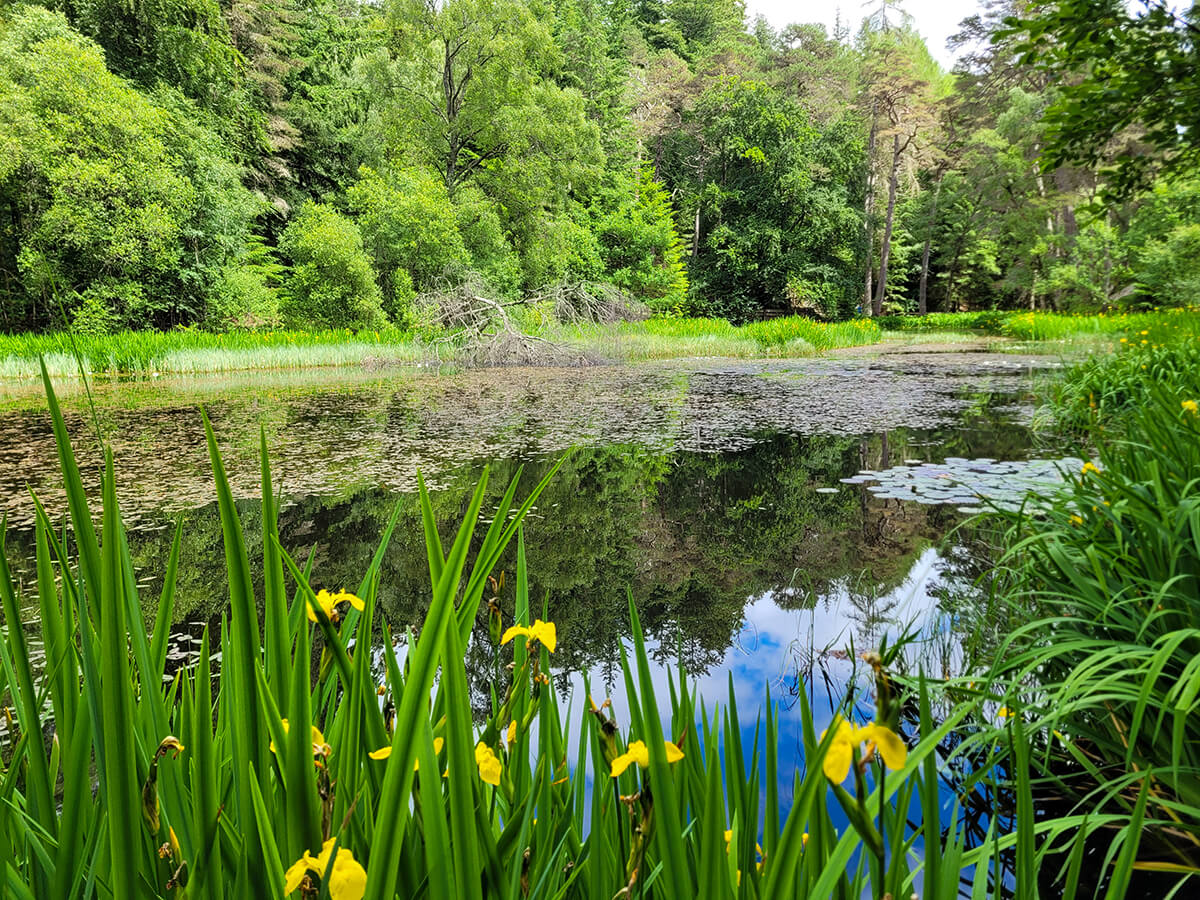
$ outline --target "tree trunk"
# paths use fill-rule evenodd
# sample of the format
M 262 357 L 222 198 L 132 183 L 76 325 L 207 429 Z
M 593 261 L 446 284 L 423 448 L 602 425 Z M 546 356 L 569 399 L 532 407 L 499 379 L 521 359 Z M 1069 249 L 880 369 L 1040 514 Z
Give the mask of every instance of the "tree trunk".
M 937 216 L 938 205 L 943 176 L 939 173 L 935 186 L 930 215 L 929 223 L 923 249 L 918 299 L 918 315 L 926 315 L 928 311 L 927 302 L 927 292 L 931 244 Z
M 888 201 L 883 238 L 881 244 L 879 277 L 876 287 L 874 306 L 874 315 L 878 316 L 882 314 L 882 306 L 887 286 L 887 271 L 890 254 L 900 163 L 902 149 L 899 134 L 893 136 L 893 154 L 888 189 Z
M 873 101 L 870 114 L 871 122 L 866 153 L 867 165 L 864 229 L 866 251 L 865 266 L 865 285 L 861 310 L 864 315 L 871 316 L 873 237 L 872 221 L 874 206 L 874 156 L 877 130 L 876 115 L 876 101 Z

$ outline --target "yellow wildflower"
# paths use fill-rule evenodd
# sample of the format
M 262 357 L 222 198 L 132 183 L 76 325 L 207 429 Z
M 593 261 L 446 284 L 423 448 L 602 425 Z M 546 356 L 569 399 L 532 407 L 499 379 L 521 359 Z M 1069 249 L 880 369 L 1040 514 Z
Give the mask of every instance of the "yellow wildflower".
M 515 742 L 517 734 L 517 721 L 514 719 L 507 730 L 506 738 L 507 744 L 511 747 Z
M 314 857 L 306 850 L 301 858 L 289 868 L 285 874 L 284 893 L 290 894 L 297 890 L 308 876 L 313 875 L 323 879 L 328 869 L 328 893 L 332 900 L 361 900 L 365 893 L 367 871 L 354 859 L 353 854 L 347 847 L 339 846 L 334 857 L 333 852 L 335 839 L 331 838 L 325 841 L 318 856 Z M 330 857 L 334 858 L 330 871 Z
M 1006 706 L 1001 706 L 997 711 L 997 717 L 1003 719 L 1015 716 L 1015 712 Z
M 331 748 L 326 742 L 321 731 L 314 724 L 311 728 L 312 732 L 311 738 L 314 755 L 327 755 L 331 752 Z M 287 734 L 289 730 L 289 723 L 286 718 L 281 720 L 284 733 Z M 275 743 L 272 739 L 269 746 L 270 752 L 275 753 L 277 752 Z
M 349 602 L 352 606 L 360 611 L 364 609 L 364 602 L 355 595 L 343 590 L 332 593 L 323 589 L 317 593 L 315 601 L 331 621 L 336 623 L 339 618 L 337 606 L 344 602 Z M 314 623 L 318 620 L 311 602 L 307 608 L 308 619 Z
M 1074 514 L 1070 516 L 1070 522 L 1074 525 L 1083 525 L 1083 519 L 1078 515 Z
M 1093 462 L 1089 461 L 1082 466 L 1081 474 L 1085 475 L 1089 473 L 1094 473 L 1099 474 L 1099 469 Z
M 524 636 L 530 641 L 538 641 L 551 653 L 555 652 L 556 646 L 556 625 L 552 622 L 547 622 L 537 619 L 531 627 L 516 625 L 512 626 L 505 631 L 500 644 L 505 645 L 517 636 Z
M 635 741 L 630 743 L 626 752 L 613 760 L 611 768 L 612 777 L 617 777 L 625 771 L 631 764 L 635 763 L 644 768 L 649 768 L 649 751 L 644 741 Z M 673 763 L 683 758 L 684 754 L 677 745 L 669 741 L 664 741 L 667 763 Z
M 378 760 L 387 760 L 390 756 L 392 749 L 391 745 L 386 745 L 377 750 L 369 752 L 368 755 L 371 759 Z M 433 743 L 435 755 L 440 754 L 444 744 L 444 739 L 439 737 L 434 739 Z M 414 761 L 414 771 L 419 771 L 419 762 Z
M 902 768 L 907 758 L 907 749 L 901 738 L 887 727 L 873 723 L 858 728 L 844 719 L 839 718 L 832 743 L 826 753 L 823 763 L 823 770 L 827 778 L 836 783 L 841 783 L 848 776 L 853 759 L 854 750 L 865 741 L 868 745 L 868 754 L 876 749 L 888 768 L 894 770 Z
M 500 761 L 491 748 L 483 742 L 479 742 L 475 749 L 475 756 L 481 780 L 494 786 L 500 786 L 501 765 Z
M 1183 400 L 1181 404 L 1182 409 L 1195 415 L 1198 415 L 1198 405 L 1196 400 Z

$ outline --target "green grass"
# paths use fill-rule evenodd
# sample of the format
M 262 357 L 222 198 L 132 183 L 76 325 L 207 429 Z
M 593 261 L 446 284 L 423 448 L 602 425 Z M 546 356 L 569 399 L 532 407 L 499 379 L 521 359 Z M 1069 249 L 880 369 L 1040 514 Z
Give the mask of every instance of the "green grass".
M 127 375 L 180 374 L 261 369 L 288 369 L 329 366 L 359 365 L 372 360 L 416 363 L 424 360 L 425 352 L 413 333 L 395 330 L 372 332 L 327 331 L 321 332 L 278 331 L 213 333 L 196 330 L 185 330 L 169 332 L 135 331 L 104 335 L 71 335 L 67 333 L 0 335 L 0 378 L 35 378 L 39 371 L 39 356 L 43 357 L 52 376 L 79 375 L 75 352 L 81 357 L 86 375 Z
M 1193 327 L 1200 318 L 1200 311 L 1189 307 L 1162 311 L 1098 313 L 1093 315 L 1078 315 L 1046 312 L 988 311 L 961 313 L 933 313 L 923 316 L 883 316 L 876 320 L 880 327 L 888 331 L 923 333 L 946 331 L 976 331 L 1022 341 L 1085 342 L 1099 338 L 1114 338 L 1123 335 L 1131 336 L 1144 330 L 1159 330 L 1175 328 L 1186 323 Z
M 392 329 L 381 332 L 326 331 L 322 332 L 285 331 L 212 333 L 195 330 L 168 332 L 125 332 L 109 335 L 76 335 L 73 342 L 67 333 L 0 335 L 0 378 L 36 379 L 41 355 L 51 375 L 70 377 L 80 374 L 74 354 L 77 349 L 86 375 L 125 375 L 142 376 L 226 372 L 245 370 L 277 370 L 374 364 L 419 364 L 432 358 L 427 335 Z M 881 332 L 869 319 L 827 324 L 791 317 L 736 327 L 722 319 L 657 319 L 614 326 L 546 326 L 540 332 L 544 337 L 574 344 L 598 357 L 629 361 L 700 356 L 754 357 L 811 355 L 816 352 L 877 342 Z M 439 348 L 438 358 L 452 363 L 457 357 L 454 342 Z
M 1116 353 L 1092 357 L 1072 367 L 1061 377 L 1044 386 L 1045 402 L 1041 418 L 1044 424 L 1061 430 L 1085 434 L 1115 426 L 1121 427 L 1125 417 L 1149 401 L 1158 387 L 1167 387 L 1182 399 L 1200 397 L 1200 316 L 1171 313 L 1142 321 L 1116 343 Z
M 628 606 L 633 640 L 618 669 L 625 710 L 620 720 L 577 697 L 564 714 L 556 692 L 549 638 L 497 642 L 506 626 L 535 619 L 520 525 L 546 481 L 518 502 L 514 480 L 486 532 L 476 534 L 487 472 L 456 529 L 441 528 L 422 485 L 421 502 L 432 602 L 403 658 L 383 651 L 395 638 L 376 600 L 394 517 L 355 592 L 362 610 L 346 599 L 335 617 L 312 589 L 321 572 L 294 562 L 278 542 L 277 510 L 263 441 L 263 545 L 248 547 L 211 428 L 207 432 L 225 544 L 230 604 L 217 645 L 206 631 L 198 661 L 163 681 L 176 571 L 188 564 L 175 541 L 153 627 L 147 630 L 128 556 L 109 457 L 99 510 L 90 508 L 48 376 L 45 382 L 69 502 L 71 530 L 63 531 L 39 510 L 36 584 L 17 586 L 0 563 L 0 591 L 6 620 L 0 692 L 16 712 L 0 776 L 0 870 L 10 897 L 282 898 L 288 871 L 310 898 L 389 900 L 393 898 L 811 898 L 921 895 L 928 900 L 995 896 L 991 865 L 998 853 L 1014 849 L 1018 883 L 1032 885 L 1036 864 L 1032 808 L 1022 807 L 1028 838 L 991 830 L 977 846 L 969 845 L 964 809 L 941 805 L 940 772 L 957 760 L 981 697 L 956 704 L 936 721 L 927 687 L 901 697 L 888 673 L 895 648 L 876 659 L 876 721 L 894 730 L 902 707 L 911 708 L 907 753 L 889 750 L 889 771 L 855 739 L 816 734 L 802 691 L 799 700 L 807 765 L 781 797 L 778 712 L 767 697 L 755 735 L 747 739 L 732 693 L 726 705 L 700 699 L 682 670 L 655 684 L 635 604 Z M 465 646 L 472 640 L 492 649 L 497 675 L 490 698 L 473 703 L 464 665 Z M 29 593 L 35 595 L 48 663 L 36 666 L 17 616 Z M 504 547 L 518 541 L 516 576 L 504 590 L 488 578 Z M 614 762 L 642 741 L 646 756 L 614 778 Z M 837 808 L 852 824 L 835 827 Z
M 866 318 L 828 324 L 793 315 L 736 326 L 723 319 L 695 318 L 664 318 L 624 324 L 613 327 L 585 326 L 548 332 L 552 336 L 558 336 L 605 356 L 630 361 L 671 358 L 716 356 L 737 358 L 792 357 L 810 356 L 830 350 L 876 344 L 882 339 L 882 332 L 873 321 Z

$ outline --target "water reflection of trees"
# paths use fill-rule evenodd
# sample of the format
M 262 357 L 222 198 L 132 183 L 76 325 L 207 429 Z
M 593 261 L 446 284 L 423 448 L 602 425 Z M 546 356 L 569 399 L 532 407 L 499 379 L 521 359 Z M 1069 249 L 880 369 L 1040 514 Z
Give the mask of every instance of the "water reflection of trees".
M 561 645 L 554 662 L 567 670 L 584 670 L 616 658 L 618 646 L 627 633 L 626 591 L 633 591 L 647 631 L 664 655 L 700 672 L 719 662 L 739 632 L 747 599 L 771 590 L 782 607 L 807 607 L 848 577 L 856 627 L 871 632 L 889 615 L 878 600 L 906 575 L 918 553 L 950 527 L 953 511 L 873 498 L 857 486 L 830 493 L 815 492 L 862 468 L 882 468 L 919 452 L 915 445 L 957 439 L 950 433 L 897 431 L 874 437 L 767 436 L 743 450 L 718 454 L 654 452 L 636 444 L 581 450 L 570 456 L 541 498 L 525 529 L 533 602 L 558 624 Z M 314 556 L 314 584 L 327 588 L 354 587 L 368 566 L 388 518 L 399 503 L 400 521 L 383 561 L 378 593 L 388 620 L 398 632 L 421 621 L 430 591 L 416 497 L 361 487 L 339 496 L 301 497 L 285 502 L 279 517 L 283 544 L 299 561 Z M 179 619 L 212 620 L 228 603 L 220 523 L 213 507 L 186 512 L 176 608 Z M 173 528 L 130 532 L 131 557 L 149 602 L 158 595 L 160 569 L 169 552 Z M 432 502 L 446 537 L 465 512 L 479 469 L 470 467 L 444 479 Z M 486 518 L 517 470 L 517 461 L 494 462 L 483 511 Z M 247 541 L 261 546 L 261 509 L 255 501 L 240 504 Z M 487 682 L 492 658 L 479 640 L 469 661 L 480 685 Z M 528 461 L 523 480 L 530 487 L 548 470 L 552 460 Z M 25 534 L 10 537 L 10 550 L 20 557 Z M 502 598 L 511 617 L 512 578 Z M 512 573 L 516 545 L 500 565 Z

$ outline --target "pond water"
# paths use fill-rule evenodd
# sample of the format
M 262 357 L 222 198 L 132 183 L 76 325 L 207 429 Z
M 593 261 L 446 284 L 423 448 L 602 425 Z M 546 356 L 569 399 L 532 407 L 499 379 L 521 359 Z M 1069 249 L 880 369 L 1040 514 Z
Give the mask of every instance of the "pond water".
M 383 610 L 395 629 L 420 622 L 429 592 L 414 484 L 419 470 L 431 486 L 438 520 L 447 530 L 457 524 L 484 465 L 492 467 L 484 520 L 520 467 L 528 488 L 569 449 L 574 449 L 526 522 L 532 596 L 558 625 L 559 647 L 553 661 L 579 710 L 585 672 L 595 694 L 619 687 L 618 648 L 627 635 L 626 591 L 633 593 L 660 672 L 682 660 L 709 702 L 725 702 L 731 677 L 744 727 L 753 731 L 767 687 L 781 701 L 780 742 L 799 758 L 799 692 L 814 699 L 820 731 L 853 670 L 853 654 L 911 626 L 924 636 L 911 661 L 937 676 L 954 670 L 959 658 L 953 616 L 938 601 L 969 583 L 971 563 L 945 535 L 965 517 L 951 504 L 920 504 L 844 480 L 860 472 L 955 458 L 1012 461 L 1032 456 L 1030 377 L 1050 360 L 998 354 L 921 353 L 766 362 L 697 361 L 579 369 L 509 369 L 452 373 L 404 372 L 186 379 L 97 386 L 95 422 L 80 392 L 64 384 L 62 397 L 86 481 L 98 482 L 97 426 L 114 453 L 131 552 L 146 599 L 157 597 L 176 518 L 184 519 L 183 552 L 177 595 L 181 655 L 199 626 L 219 616 L 227 602 L 223 552 L 198 406 L 207 409 L 223 451 L 250 543 L 259 543 L 258 454 L 260 428 L 265 433 L 282 505 L 280 527 L 283 545 L 298 559 L 313 553 L 315 587 L 356 586 L 397 503 L 400 521 L 383 562 L 380 591 Z M 9 520 L 8 552 L 16 577 L 32 587 L 31 487 L 55 516 L 64 509 L 49 421 L 34 387 L 13 387 L 0 409 L 0 503 Z M 478 698 L 485 697 L 491 654 L 477 641 L 466 660 Z M 791 767 L 781 758 L 780 771 L 790 792 Z M 511 588 L 501 596 L 511 617 Z

